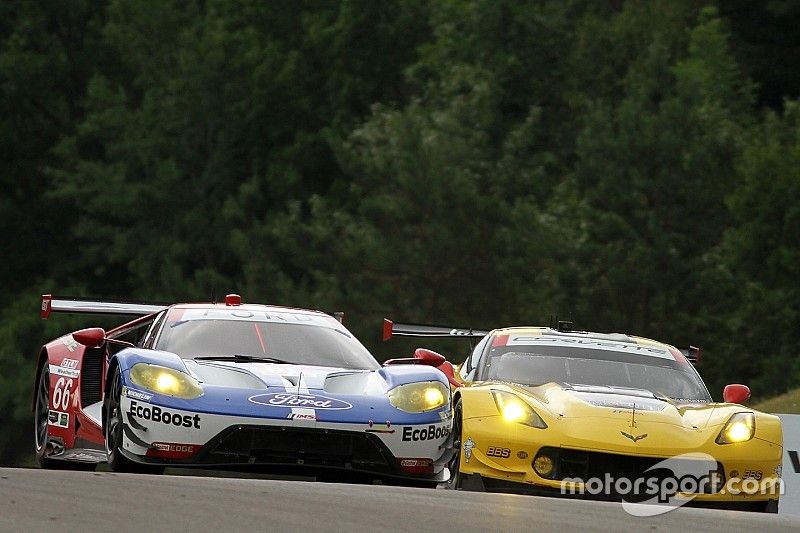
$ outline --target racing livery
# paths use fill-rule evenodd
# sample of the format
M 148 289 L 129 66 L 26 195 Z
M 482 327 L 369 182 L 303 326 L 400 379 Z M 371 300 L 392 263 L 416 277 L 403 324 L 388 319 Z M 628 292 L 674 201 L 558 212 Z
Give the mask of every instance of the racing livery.
M 606 491 L 587 491 L 587 480 L 616 480 L 623 478 L 660 483 L 667 477 L 666 469 L 685 472 L 694 467 L 695 490 L 675 490 L 667 496 L 690 500 L 690 505 L 777 512 L 782 458 L 782 432 L 779 418 L 741 405 L 751 394 L 745 385 L 727 385 L 722 403 L 714 403 L 693 364 L 699 360 L 699 348 L 682 351 L 670 345 L 635 336 L 573 331 L 570 323 L 559 323 L 559 327 L 513 327 L 486 331 L 401 324 L 384 321 L 384 340 L 396 335 L 428 337 L 470 337 L 480 340 L 465 361 L 456 367 L 444 362 L 440 368 L 449 376 L 453 389 L 454 420 L 453 437 L 456 452 L 449 466 L 452 474 L 446 488 L 509 491 L 546 495 L 576 495 L 627 502 L 648 502 L 652 494 L 643 490 L 638 495 L 623 484 Z
M 424 359 L 392 360 L 382 367 L 338 319 L 318 311 L 241 303 L 239 295 L 228 295 L 223 303 L 161 305 L 55 298 L 43 296 L 42 317 L 58 311 L 141 316 L 109 331 L 96 327 L 73 332 L 43 346 L 38 359 L 34 400 L 36 454 L 42 467 L 91 468 L 106 460 L 113 471 L 157 472 L 168 466 L 302 471 L 317 476 L 344 474 L 349 479 L 366 476 L 425 485 L 446 480 L 452 417 L 448 379 Z

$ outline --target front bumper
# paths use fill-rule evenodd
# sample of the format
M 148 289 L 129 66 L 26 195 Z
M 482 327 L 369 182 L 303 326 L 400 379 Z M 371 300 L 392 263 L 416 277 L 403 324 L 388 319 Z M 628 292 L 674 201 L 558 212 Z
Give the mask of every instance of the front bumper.
M 679 496 L 691 497 L 693 505 L 710 505 L 723 507 L 776 500 L 780 497 L 780 467 L 782 460 L 782 448 L 772 443 L 756 439 L 741 444 L 721 446 L 715 444 L 699 449 L 671 449 L 668 442 L 655 452 L 651 444 L 645 453 L 637 452 L 635 443 L 627 448 L 605 449 L 599 436 L 595 448 L 587 448 L 585 439 L 578 441 L 552 428 L 538 429 L 516 424 L 512 427 L 499 416 L 464 419 L 460 467 L 463 474 L 479 476 L 484 490 L 575 497 L 614 501 L 647 501 L 652 497 L 647 491 L 646 479 L 654 478 L 658 484 L 671 477 L 679 480 L 692 470 L 683 468 L 695 462 L 696 490 L 686 494 L 677 489 Z M 546 478 L 534 469 L 534 460 L 544 454 L 551 458 L 553 470 Z M 624 483 L 616 485 L 617 480 L 624 478 L 633 482 L 640 477 L 645 480 L 637 487 Z M 698 472 L 704 468 L 709 477 L 702 479 Z
M 437 419 L 424 424 L 389 426 L 383 425 L 327 422 L 305 419 L 258 418 L 221 414 L 200 413 L 161 406 L 155 402 L 123 397 L 121 406 L 124 434 L 122 452 L 128 459 L 140 463 L 187 467 L 275 470 L 283 472 L 293 470 L 336 470 L 367 474 L 382 478 L 399 478 L 442 483 L 448 475 L 445 465 L 452 454 L 447 447 L 451 418 L 443 419 L 436 413 L 431 413 Z M 416 468 L 417 464 L 424 464 L 424 468 Z

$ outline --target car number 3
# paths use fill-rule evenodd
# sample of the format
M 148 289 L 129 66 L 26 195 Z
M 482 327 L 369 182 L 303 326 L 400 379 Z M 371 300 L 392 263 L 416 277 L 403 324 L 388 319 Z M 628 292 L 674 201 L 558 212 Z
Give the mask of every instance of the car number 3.
M 61 376 L 56 383 L 53 393 L 52 401 L 54 409 L 58 410 L 65 411 L 68 407 L 71 394 L 71 390 L 73 386 L 73 379 L 68 380 Z

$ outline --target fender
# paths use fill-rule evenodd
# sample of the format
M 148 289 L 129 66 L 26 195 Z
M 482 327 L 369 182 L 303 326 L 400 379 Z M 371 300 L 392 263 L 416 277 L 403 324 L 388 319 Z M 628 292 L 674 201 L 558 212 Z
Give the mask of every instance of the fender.
M 110 358 L 104 376 L 104 385 L 103 383 L 104 396 L 109 393 L 111 380 L 114 372 L 118 367 L 122 373 L 129 371 L 131 367 L 140 362 L 156 363 L 165 367 L 174 369 L 186 373 L 187 369 L 182 359 L 177 355 L 171 352 L 161 351 L 135 347 L 133 348 L 125 348 Z
M 497 408 L 490 391 L 490 387 L 486 386 L 475 387 L 465 386 L 456 390 L 462 402 L 462 415 L 464 419 L 478 418 L 490 416 L 496 416 L 499 414 Z
M 450 384 L 445 374 L 436 368 L 422 365 L 398 365 L 392 366 L 384 367 L 376 371 L 379 375 L 387 384 L 387 388 L 391 389 L 404 384 L 422 381 L 437 381 L 442 383 L 445 387 L 450 388 Z
M 129 370 L 132 366 L 140 362 L 153 363 L 183 372 L 187 372 L 187 368 L 181 358 L 177 354 L 170 352 L 134 347 L 124 349 L 113 356 L 122 372 Z
M 74 447 L 76 439 L 85 439 L 95 443 L 102 443 L 102 435 L 94 421 L 85 415 L 82 410 L 82 374 L 86 355 L 89 350 L 85 346 L 78 344 L 69 333 L 43 346 L 39 354 L 32 406 L 35 410 L 36 386 L 44 364 L 49 364 L 50 410 L 68 414 L 66 426 L 48 425 L 48 434 L 63 440 L 66 449 Z

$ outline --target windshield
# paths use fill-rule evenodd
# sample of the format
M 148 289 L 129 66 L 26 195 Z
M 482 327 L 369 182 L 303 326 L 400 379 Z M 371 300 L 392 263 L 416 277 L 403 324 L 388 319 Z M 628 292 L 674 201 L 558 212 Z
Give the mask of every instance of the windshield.
M 380 366 L 366 348 L 348 332 L 327 326 L 244 320 L 195 319 L 174 321 L 166 323 L 154 348 L 175 353 L 184 358 L 250 356 L 264 358 L 271 358 L 293 364 L 325 366 L 353 369 L 374 369 Z
M 511 382 L 529 386 L 536 386 L 551 382 L 572 385 L 607 386 L 644 390 L 679 401 L 692 402 L 707 402 L 711 400 L 706 388 L 692 366 L 688 363 L 675 360 L 668 351 L 646 347 L 646 353 L 636 353 L 637 345 L 620 346 L 619 350 L 578 346 L 542 345 L 493 346 L 485 358 L 480 379 Z

